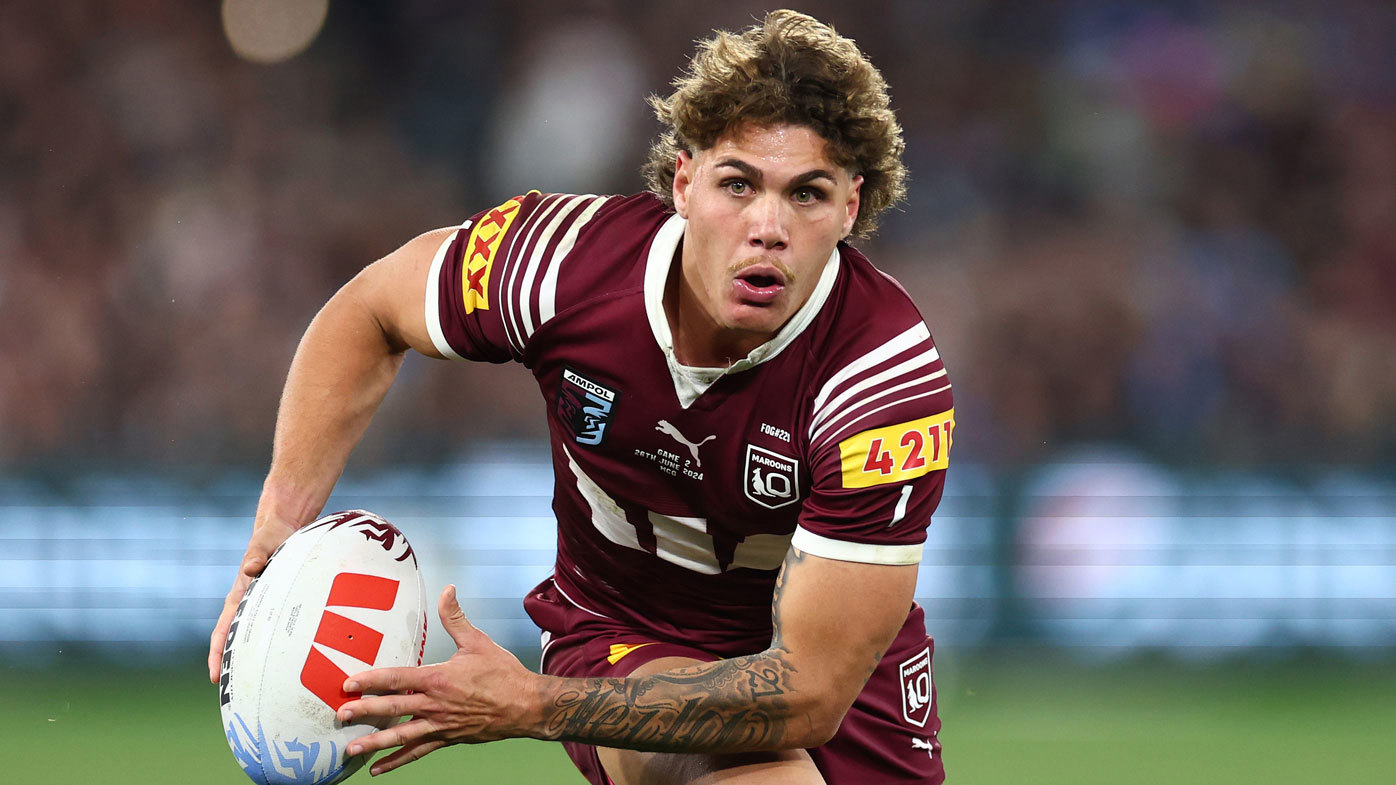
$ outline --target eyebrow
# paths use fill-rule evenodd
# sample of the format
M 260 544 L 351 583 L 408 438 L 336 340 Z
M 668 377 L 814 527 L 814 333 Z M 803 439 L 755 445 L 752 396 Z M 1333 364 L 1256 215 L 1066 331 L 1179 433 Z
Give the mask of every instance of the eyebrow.
M 763 175 L 761 171 L 746 162 L 736 158 L 728 158 L 717 162 L 716 167 L 730 167 L 736 169 L 749 179 L 758 183 L 763 182 Z M 799 175 L 792 180 L 792 186 L 801 186 L 819 178 L 827 179 L 832 184 L 837 184 L 837 179 L 831 171 L 824 169 L 814 169 Z

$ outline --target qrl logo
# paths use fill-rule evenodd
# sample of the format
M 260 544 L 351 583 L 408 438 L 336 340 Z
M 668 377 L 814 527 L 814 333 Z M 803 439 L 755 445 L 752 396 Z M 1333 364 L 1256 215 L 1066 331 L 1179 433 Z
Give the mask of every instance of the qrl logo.
M 321 651 L 322 647 L 343 653 L 372 666 L 381 646 L 383 635 L 372 628 L 332 611 L 330 607 L 354 607 L 385 611 L 393 608 L 399 585 L 398 581 L 377 576 L 354 573 L 341 573 L 335 577 L 310 650 L 301 671 L 301 683 L 333 710 L 358 697 L 358 693 L 345 693 L 341 687 L 348 676 Z

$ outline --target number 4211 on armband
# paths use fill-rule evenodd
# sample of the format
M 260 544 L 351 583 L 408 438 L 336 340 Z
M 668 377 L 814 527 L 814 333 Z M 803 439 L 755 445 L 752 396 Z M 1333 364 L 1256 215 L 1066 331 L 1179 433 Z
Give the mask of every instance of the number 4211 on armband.
M 864 431 L 844 439 L 839 443 L 843 488 L 857 488 L 907 481 L 948 466 L 950 449 L 953 443 L 954 409 L 908 422 Z

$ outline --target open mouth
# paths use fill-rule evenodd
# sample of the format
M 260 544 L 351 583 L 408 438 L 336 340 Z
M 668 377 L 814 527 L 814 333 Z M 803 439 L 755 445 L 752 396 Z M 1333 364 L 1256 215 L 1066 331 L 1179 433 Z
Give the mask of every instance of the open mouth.
M 768 304 L 775 300 L 785 288 L 785 277 L 775 270 L 762 265 L 744 270 L 734 278 L 733 284 L 739 299 L 750 304 L 763 305 Z

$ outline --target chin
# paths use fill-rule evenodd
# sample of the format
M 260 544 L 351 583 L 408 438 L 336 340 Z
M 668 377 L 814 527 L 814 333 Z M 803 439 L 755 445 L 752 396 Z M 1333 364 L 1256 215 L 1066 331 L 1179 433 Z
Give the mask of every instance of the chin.
M 779 308 L 739 305 L 734 308 L 728 322 L 728 328 L 735 331 L 763 335 L 768 338 L 775 334 L 792 315 Z

